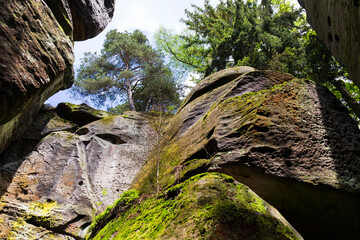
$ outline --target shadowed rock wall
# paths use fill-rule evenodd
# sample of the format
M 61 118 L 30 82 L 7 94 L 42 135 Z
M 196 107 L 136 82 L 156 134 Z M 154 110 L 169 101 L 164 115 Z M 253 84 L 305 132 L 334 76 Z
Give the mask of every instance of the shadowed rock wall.
M 59 1 L 51 0 L 42 1 L 38 0 L 21 1 L 17 0 L 1 0 L 0 5 L 1 14 L 0 19 L 0 145 L 0 153 L 14 140 L 19 138 L 34 118 L 45 100 L 60 90 L 70 87 L 73 82 L 73 72 L 72 65 L 74 60 L 73 49 L 73 40 L 84 40 L 95 36 L 104 29 L 106 25 L 111 19 L 114 8 L 114 0 L 100 1 L 71 1 L 63 0 Z
M 298 0 L 299 4 L 306 9 L 307 19 L 310 24 L 316 31 L 318 36 L 326 45 L 340 63 L 346 66 L 351 78 L 358 87 L 360 87 L 360 27 L 359 29 L 360 21 L 360 4 L 358 0 Z

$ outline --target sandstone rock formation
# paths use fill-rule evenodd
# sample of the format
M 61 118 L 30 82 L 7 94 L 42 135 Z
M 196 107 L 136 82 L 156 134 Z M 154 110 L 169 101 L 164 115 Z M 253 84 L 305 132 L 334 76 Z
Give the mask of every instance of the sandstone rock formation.
M 86 104 L 83 103 L 79 105 L 68 103 L 59 103 L 56 108 L 55 110 L 58 116 L 64 119 L 71 121 L 79 126 L 83 126 L 94 121 L 101 119 L 105 117 L 114 116 L 115 114 L 108 112 L 91 108 L 91 107 Z
M 113 0 L 108 0 L 101 3 L 97 1 L 83 1 L 79 0 L 73 1 L 63 0 L 59 1 L 51 0 L 42 1 L 38 0 L 21 1 L 17 0 L 4 1 L 0 5 L 1 14 L 0 19 L 0 47 L 1 51 L 0 58 L 0 153 L 13 141 L 19 138 L 32 121 L 44 101 L 58 91 L 71 86 L 73 79 L 72 64 L 74 60 L 73 49 L 73 40 L 83 40 L 94 36 L 100 32 L 111 19 L 113 11 Z
M 213 171 L 225 173 L 246 184 L 257 193 L 281 212 L 305 239 L 360 239 L 358 215 L 360 211 L 360 131 L 356 123 L 352 120 L 344 106 L 325 88 L 308 81 L 297 79 L 290 75 L 268 71 L 259 71 L 246 67 L 222 70 L 206 78 L 189 94 L 178 112 L 173 118 L 166 130 L 163 147 L 160 157 L 160 184 L 162 189 L 166 189 L 199 173 Z M 144 167 L 132 186 L 144 192 L 151 192 L 154 187 L 157 157 L 153 157 Z
M 335 57 L 340 63 L 345 65 L 351 77 L 356 85 L 360 88 L 360 27 L 359 29 L 360 21 L 360 4 L 358 0 L 339 0 L 335 1 L 321 0 L 297 0 L 306 10 L 307 16 L 307 20 L 316 31 L 319 37 L 331 51 Z
M 106 206 L 113 203 L 123 191 L 127 190 L 146 157 L 152 146 L 152 129 L 143 117 L 139 114 L 130 112 L 123 116 L 117 116 L 103 117 L 79 128 L 76 124 L 60 118 L 53 109 L 41 111 L 31 126 L 20 140 L 7 149 L 0 157 L 0 239 L 50 239 L 54 236 L 58 239 L 82 239 L 95 214 L 102 212 Z M 76 108 L 84 109 L 83 105 Z M 99 113 L 104 115 L 104 111 Z
M 128 206 L 115 207 L 110 213 L 107 221 L 114 220 L 101 229 L 93 239 L 158 239 L 225 239 L 229 240 L 248 239 L 264 240 L 269 239 L 277 240 L 284 239 L 303 239 L 272 206 L 265 202 L 247 187 L 234 181 L 234 179 L 225 175 L 211 173 L 213 174 L 201 174 L 171 188 L 164 194 L 151 198 L 133 203 Z
M 73 36 L 75 41 L 80 41 L 88 39 L 94 37 L 100 33 L 106 26 L 111 20 L 113 15 L 115 4 L 115 0 L 105 0 L 101 1 L 95 0 L 72 0 L 67 2 L 71 10 L 74 30 L 74 34 Z M 57 1 L 55 0 L 47 0 L 50 1 Z

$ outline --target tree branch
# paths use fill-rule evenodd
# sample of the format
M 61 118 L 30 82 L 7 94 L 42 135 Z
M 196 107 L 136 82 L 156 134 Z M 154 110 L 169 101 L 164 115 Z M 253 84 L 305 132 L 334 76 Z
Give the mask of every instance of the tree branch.
M 128 69 L 130 68 L 128 60 L 126 59 L 125 58 L 121 52 L 120 50 L 119 54 L 121 58 L 126 66 L 127 67 L 123 70 Z
M 171 48 L 166 40 L 164 40 L 166 46 L 168 50 L 175 58 L 177 60 L 180 62 L 181 62 L 194 68 L 200 68 L 200 66 L 195 65 L 179 58 L 176 54 Z
M 340 93 L 342 97 L 348 105 L 353 111 L 358 118 L 360 119 L 360 104 L 356 101 L 353 98 L 347 89 L 343 81 L 339 80 L 337 80 L 332 81 L 332 82 L 335 87 Z

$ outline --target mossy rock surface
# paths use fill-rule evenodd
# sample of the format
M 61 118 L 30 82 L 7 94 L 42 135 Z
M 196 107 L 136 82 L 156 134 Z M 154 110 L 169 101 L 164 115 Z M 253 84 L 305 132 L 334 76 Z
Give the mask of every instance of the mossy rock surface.
M 59 103 L 55 110 L 58 115 L 62 118 L 71 121 L 80 126 L 82 126 L 92 122 L 106 117 L 115 116 L 116 114 L 109 112 L 101 110 L 95 109 L 91 107 L 84 103 L 83 103 L 79 105 L 68 103 Z
M 234 77 L 233 70 L 224 70 L 203 80 L 186 99 L 180 109 L 167 126 L 161 147 L 150 153 L 150 158 L 138 175 L 132 186 L 142 193 L 153 193 L 156 189 L 157 162 L 159 159 L 159 182 L 161 190 L 165 190 L 199 173 L 213 171 L 226 173 L 256 189 L 259 195 L 268 197 L 267 201 L 283 211 L 286 218 L 291 218 L 296 229 L 307 239 L 316 239 L 320 236 L 341 237 L 345 231 L 349 239 L 360 238 L 358 228 L 359 222 L 356 217 L 358 213 L 360 185 L 360 132 L 356 123 L 352 120 L 344 106 L 325 88 L 305 79 L 296 79 L 292 75 L 270 71 L 245 71 Z M 301 198 L 311 199 L 316 195 L 319 200 L 307 203 L 310 219 L 303 215 Z M 322 210 L 320 202 L 333 207 L 330 213 Z M 271 189 L 276 192 L 277 186 L 285 186 L 278 194 L 270 193 Z M 225 71 L 230 71 L 231 80 Z M 341 223 L 350 221 L 350 225 Z
M 360 149 L 360 132 L 356 123 L 352 120 L 344 106 L 326 89 L 309 81 L 292 78 L 288 75 L 267 71 L 251 71 L 215 89 L 211 90 L 192 101 L 187 100 L 182 109 L 174 116 L 166 130 L 160 156 L 160 182 L 163 189 L 171 186 L 185 176 L 192 176 L 187 172 L 221 171 L 222 167 L 231 164 L 243 164 L 261 168 L 269 174 L 279 177 L 285 177 L 312 184 L 323 184 L 352 192 L 360 192 L 360 155 L 356 149 Z M 157 155 L 155 156 L 143 167 L 144 173 L 139 175 L 133 186 L 144 192 L 151 191 L 155 176 Z M 196 163 L 199 158 L 202 163 Z M 237 87 L 232 88 L 235 83 Z
M 130 204 L 125 211 L 119 211 L 114 219 L 101 229 L 93 239 L 216 239 L 252 239 L 256 240 L 267 239 L 302 239 L 300 235 L 290 226 L 274 208 L 265 202 L 247 187 L 234 181 L 234 179 L 225 175 L 212 173 L 197 175 L 184 182 L 168 189 L 166 193 L 149 198 L 136 201 Z

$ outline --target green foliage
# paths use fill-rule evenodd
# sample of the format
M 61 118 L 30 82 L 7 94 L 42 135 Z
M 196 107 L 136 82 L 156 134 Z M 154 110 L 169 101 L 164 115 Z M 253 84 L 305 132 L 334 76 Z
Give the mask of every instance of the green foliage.
M 168 73 L 163 73 L 162 77 L 152 79 L 148 81 L 144 82 L 143 86 L 135 88 L 134 95 L 134 101 L 136 109 L 140 111 L 153 111 L 151 110 L 165 111 L 170 107 L 176 108 L 181 104 L 180 97 L 180 92 L 182 92 L 181 84 L 175 81 L 170 71 L 166 72 Z M 116 113 L 121 114 L 126 111 L 130 111 L 130 106 L 128 101 L 112 108 L 108 108 L 108 111 Z
M 162 27 L 157 30 L 155 34 L 156 46 L 160 51 L 166 54 L 169 59 L 168 65 L 172 72 L 176 74 L 177 78 L 182 78 L 195 69 L 200 69 L 197 71 L 202 72 L 204 65 L 204 58 L 201 54 L 205 47 L 196 45 L 190 46 L 187 45 L 185 40 L 180 36 L 175 34 L 170 30 L 169 30 Z M 188 30 L 187 33 L 191 34 Z
M 144 83 L 144 87 L 135 89 L 134 100 L 135 98 L 135 104 L 139 110 L 146 111 L 161 111 L 165 112 L 169 107 L 173 106 L 178 107 L 181 102 L 180 100 L 181 84 L 175 81 L 173 76 L 169 69 L 166 69 L 163 73 L 161 77 L 154 78 Z
M 321 41 L 317 37 L 314 31 L 310 30 L 305 36 L 305 57 L 307 64 L 306 77 L 329 88 L 349 109 L 354 119 L 360 122 L 360 91 L 350 79 L 346 69 L 337 62 L 331 53 Z
M 83 59 L 72 91 L 75 96 L 88 97 L 98 106 L 104 105 L 108 99 L 112 102 L 116 101 L 127 102 L 130 110 L 136 110 L 135 100 L 137 105 L 144 106 L 143 109 L 152 105 L 165 102 L 176 102 L 178 99 L 178 85 L 173 78 L 169 69 L 164 66 L 162 58 L 148 43 L 146 36 L 141 31 L 137 30 L 131 33 L 127 32 L 122 33 L 112 30 L 107 33 L 101 53 L 86 53 Z
M 160 29 L 157 34 L 157 42 L 163 52 L 167 53 L 174 62 L 176 60 L 181 63 L 183 68 L 187 68 L 206 76 L 214 72 L 236 65 L 248 65 L 260 69 L 265 69 L 271 62 L 275 56 L 294 54 L 298 54 L 297 50 L 301 44 L 299 37 L 304 26 L 301 22 L 305 22 L 305 18 L 302 13 L 287 1 L 263 1 L 260 5 L 257 0 L 242 1 L 244 0 L 231 1 L 233 0 L 221 1 L 215 8 L 206 0 L 203 7 L 192 5 L 193 11 L 186 10 L 186 19 L 182 19 L 188 30 L 179 35 L 175 35 L 164 29 Z M 284 67 L 291 73 L 295 71 L 291 64 L 284 64 Z
M 156 36 L 158 47 L 183 69 L 197 72 L 203 77 L 228 67 L 245 65 L 260 69 L 269 69 L 289 73 L 300 78 L 309 78 L 318 83 L 325 85 L 332 91 L 351 109 L 352 113 L 360 120 L 360 103 L 357 99 L 360 93 L 351 82 L 346 71 L 334 58 L 330 52 L 317 38 L 315 33 L 309 26 L 301 9 L 296 9 L 288 0 L 264 0 L 260 1 L 254 0 L 222 0 L 215 8 L 206 0 L 203 7 L 192 5 L 192 10 L 185 10 L 186 18 L 181 20 L 186 24 L 187 30 L 178 36 L 165 29 L 160 29 Z
M 113 107 L 108 107 L 108 109 L 107 110 L 114 113 L 121 114 L 127 111 L 130 111 L 130 107 L 128 102 L 126 102 L 122 104 L 118 104 L 117 106 Z

